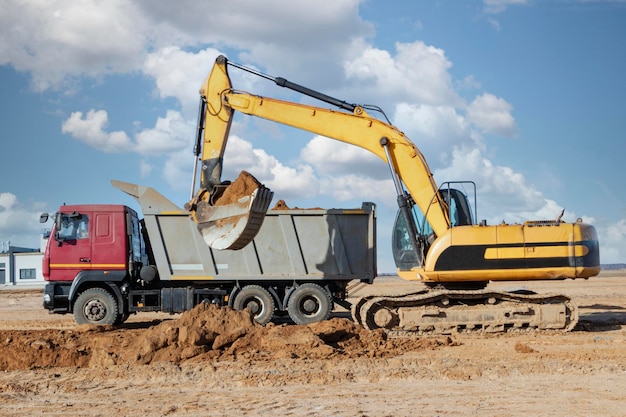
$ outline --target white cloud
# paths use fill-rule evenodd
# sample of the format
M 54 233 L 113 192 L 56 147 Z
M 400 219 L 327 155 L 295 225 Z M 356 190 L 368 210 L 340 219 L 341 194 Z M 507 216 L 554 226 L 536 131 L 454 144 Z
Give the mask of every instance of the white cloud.
M 506 10 L 508 6 L 515 5 L 523 5 L 528 4 L 528 0 L 483 0 L 484 7 L 483 10 L 487 13 L 493 14 L 497 14 L 502 12 Z
M 209 14 L 203 4 L 190 0 L 184 0 L 183 5 L 163 2 L 153 8 L 153 2 L 145 2 L 145 13 L 155 20 L 166 19 L 180 31 L 188 33 L 201 43 L 226 44 L 241 51 L 238 58 L 250 62 L 264 63 L 268 71 L 288 77 L 292 74 L 302 75 L 299 81 L 303 82 L 313 73 L 320 75 L 317 79 L 333 80 L 334 76 L 324 77 L 330 74 L 338 74 L 340 67 L 339 57 L 351 56 L 354 44 L 374 34 L 373 25 L 362 20 L 358 9 L 363 0 L 340 0 L 329 2 L 312 2 L 284 0 L 269 0 L 261 2 L 250 0 L 236 0 L 225 3 L 213 3 Z
M 250 60 L 269 63 L 268 68 L 279 65 L 294 73 L 308 66 L 322 66 L 326 56 L 346 56 L 354 40 L 373 35 L 372 25 L 359 17 L 358 8 L 362 0 L 339 0 L 322 4 L 284 0 L 268 0 L 261 3 L 253 0 L 233 0 L 226 3 L 212 2 L 209 6 L 202 2 L 183 0 L 173 3 L 168 2 L 111 0 L 106 2 L 94 0 L 84 0 L 79 3 L 71 0 L 53 0 L 44 2 L 32 0 L 4 0 L 0 17 L 0 65 L 8 65 L 31 74 L 33 88 L 38 91 L 67 89 L 72 79 L 84 75 L 96 78 L 106 74 L 124 73 L 142 69 L 149 53 L 171 45 L 179 45 L 191 48 L 206 44 L 225 45 L 239 49 Z
M 396 207 L 396 197 L 392 180 L 390 178 L 384 179 L 374 179 L 368 176 L 347 174 L 339 176 L 323 176 L 321 182 L 321 193 L 330 196 L 335 200 L 340 201 L 347 201 L 351 200 L 362 201 L 371 201 L 384 204 L 390 207 Z
M 602 263 L 623 263 L 626 259 L 626 219 L 622 219 L 614 223 L 596 226 L 598 232 L 600 244 L 600 254 Z
M 94 0 L 85 0 L 78 4 L 72 1 L 55 0 L 43 2 L 39 1 L 4 0 L 0 17 L 0 64 L 9 64 L 19 71 L 31 72 L 33 88 L 39 92 L 51 88 L 58 89 L 65 85 L 68 78 L 80 75 L 95 76 L 117 72 L 125 72 L 137 67 L 144 57 L 145 31 L 149 29 L 141 18 L 132 2 L 113 0 L 102 2 Z
M 45 209 L 45 205 L 37 202 L 31 203 L 23 203 L 18 200 L 17 196 L 9 192 L 0 192 L 0 242 L 9 242 L 15 246 L 22 246 L 35 248 L 39 248 L 39 233 L 43 228 L 39 221 L 39 216 Z
M 302 159 L 314 167 L 316 171 L 326 176 L 337 175 L 363 175 L 372 178 L 387 178 L 389 174 L 389 170 L 385 162 L 370 152 L 357 146 L 348 144 L 320 136 L 316 136 L 306 144 L 300 153 Z
M 144 178 L 148 177 L 152 172 L 154 168 L 149 162 L 145 160 L 141 160 L 140 163 L 140 175 L 143 179 Z
M 344 61 L 344 68 L 347 80 L 355 85 L 364 97 L 382 97 L 384 101 L 401 102 L 406 101 L 412 103 L 437 105 L 444 104 L 458 104 L 460 100 L 453 88 L 452 83 L 448 70 L 451 66 L 442 49 L 427 45 L 421 41 L 416 41 L 412 43 L 396 43 L 397 54 L 393 58 L 388 51 L 368 46 L 356 58 Z
M 456 146 L 468 145 L 473 143 L 478 146 L 482 146 L 479 136 L 475 134 L 469 124 L 462 115 L 458 114 L 455 108 L 450 106 L 414 105 L 401 102 L 396 108 L 394 120 L 395 124 L 401 127 L 404 132 L 416 145 L 429 161 L 433 168 L 442 164 L 448 164 L 451 151 Z
M 319 194 L 328 196 L 337 201 L 375 201 L 392 206 L 396 202 L 394 187 L 390 177 L 389 169 L 386 163 L 372 153 L 359 147 L 320 136 L 316 136 L 305 145 L 300 154 L 301 158 L 312 166 L 319 177 Z
M 303 164 L 293 167 L 283 164 L 279 160 L 262 149 L 254 148 L 251 143 L 235 135 L 231 135 L 224 156 L 224 164 L 223 179 L 234 179 L 241 170 L 247 170 L 268 187 L 274 191 L 276 197 L 284 199 L 293 198 L 305 198 L 314 197 L 319 194 L 319 180 L 316 176 L 311 166 Z
M 0 211 L 5 212 L 3 211 L 9 210 L 14 206 L 17 200 L 17 198 L 14 194 L 10 193 L 0 193 Z
M 108 126 L 108 113 L 104 110 L 97 111 L 92 109 L 85 114 L 81 112 L 73 112 L 68 119 L 62 123 L 62 133 L 66 133 L 102 152 L 112 153 L 117 152 L 127 152 L 133 150 L 135 146 L 124 131 L 107 132 L 103 129 Z
M 193 154 L 187 149 L 169 153 L 163 165 L 161 174 L 163 179 L 173 190 L 188 192 L 188 196 L 191 197 L 191 193 L 192 171 L 194 159 Z M 196 181 L 196 190 L 198 186 L 199 177 Z
M 91 109 L 85 115 L 81 112 L 74 112 L 62 124 L 62 133 L 68 134 L 100 151 L 110 153 L 137 152 L 142 155 L 163 154 L 190 147 L 193 140 L 192 134 L 195 128 L 195 124 L 183 118 L 179 112 L 171 110 L 167 111 L 166 116 L 157 118 L 154 128 L 143 129 L 136 134 L 134 141 L 123 131 L 108 132 L 105 128 L 109 126 L 108 113 L 104 110 L 95 110 Z
M 177 46 L 168 46 L 148 55 L 143 66 L 143 73 L 155 79 L 157 95 L 162 98 L 175 98 L 182 105 L 184 114 L 189 118 L 196 116 L 199 98 L 198 92 L 202 83 L 210 71 L 216 58 L 221 53 L 215 49 L 209 48 L 195 53 L 183 51 Z
M 482 88 L 481 84 L 478 80 L 477 81 L 473 75 L 468 75 L 461 80 L 456 83 L 458 87 L 459 88 L 465 90 L 474 90 Z
M 165 117 L 158 117 L 154 127 L 155 128 L 145 129 L 137 133 L 135 138 L 136 142 L 135 146 L 133 150 L 143 155 L 154 154 L 165 154 L 183 149 L 187 149 L 189 153 L 193 143 L 193 134 L 195 127 L 195 123 L 184 119 L 180 112 L 168 110 Z
M 265 181 L 266 185 L 275 192 L 275 195 L 284 198 L 313 198 L 319 195 L 320 189 L 319 180 L 311 167 L 307 165 L 299 165 L 295 168 L 284 165 L 279 162 L 271 169 L 272 179 Z
M 481 219 L 486 219 L 492 224 L 504 221 L 511 223 L 520 223 L 527 220 L 538 220 L 553 219 L 563 209 L 555 202 L 547 198 L 538 190 L 526 181 L 523 175 L 509 167 L 496 165 L 484 156 L 479 149 L 462 148 L 456 148 L 453 153 L 453 160 L 449 167 L 435 171 L 434 176 L 439 184 L 444 181 L 453 181 L 470 180 L 476 182 L 478 194 L 478 214 Z
M 469 106 L 467 110 L 467 119 L 484 133 L 511 137 L 517 133 L 517 125 L 514 118 L 511 113 L 513 107 L 505 100 L 488 93 L 484 93 L 476 98 Z

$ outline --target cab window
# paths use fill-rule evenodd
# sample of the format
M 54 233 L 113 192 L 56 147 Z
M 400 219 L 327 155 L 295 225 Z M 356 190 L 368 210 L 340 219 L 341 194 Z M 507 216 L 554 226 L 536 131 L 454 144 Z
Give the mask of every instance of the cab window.
M 74 214 L 61 214 L 60 219 L 60 227 L 58 231 L 58 237 L 62 240 L 69 240 L 84 239 L 89 237 L 89 219 L 87 215 L 81 214 L 78 215 Z

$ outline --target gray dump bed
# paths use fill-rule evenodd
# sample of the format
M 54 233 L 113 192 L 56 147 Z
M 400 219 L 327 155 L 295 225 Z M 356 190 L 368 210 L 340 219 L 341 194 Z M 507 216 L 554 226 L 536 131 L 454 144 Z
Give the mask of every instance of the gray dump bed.
M 135 197 L 141 205 L 150 242 L 161 280 L 292 280 L 296 279 L 317 280 L 361 280 L 371 282 L 376 273 L 375 226 L 375 204 L 365 202 L 360 209 L 309 209 L 269 210 L 262 226 L 254 241 L 240 250 L 212 250 L 206 245 L 194 222 L 186 212 L 149 187 L 134 186 L 133 192 L 116 185 Z

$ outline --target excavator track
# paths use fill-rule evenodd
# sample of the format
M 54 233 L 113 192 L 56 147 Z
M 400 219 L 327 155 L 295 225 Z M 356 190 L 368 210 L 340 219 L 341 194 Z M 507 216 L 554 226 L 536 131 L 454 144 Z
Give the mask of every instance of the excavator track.
M 352 305 L 352 316 L 354 321 L 371 330 L 383 329 L 392 337 L 401 337 L 427 335 L 448 335 L 458 333 L 490 333 L 552 331 L 566 332 L 572 330 L 578 321 L 578 310 L 574 302 L 567 296 L 556 294 L 537 294 L 529 291 L 501 292 L 486 290 L 424 290 L 418 292 L 397 296 L 370 296 L 362 298 Z

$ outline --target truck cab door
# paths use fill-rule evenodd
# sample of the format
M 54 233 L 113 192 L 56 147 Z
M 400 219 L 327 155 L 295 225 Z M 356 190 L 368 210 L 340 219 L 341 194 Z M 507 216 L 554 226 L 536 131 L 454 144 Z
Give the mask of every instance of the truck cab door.
M 72 281 L 77 274 L 81 271 L 91 269 L 92 259 L 91 231 L 90 213 L 85 213 L 74 212 L 70 213 L 58 213 L 55 220 L 54 233 L 51 237 L 48 244 L 49 258 L 54 261 L 49 263 L 49 281 Z

